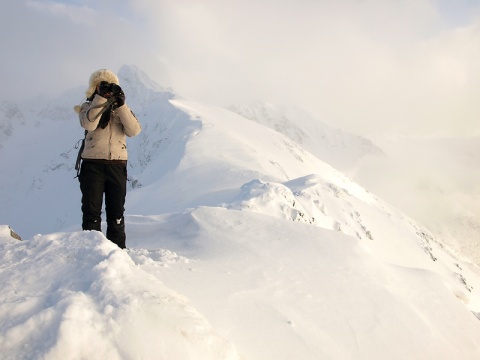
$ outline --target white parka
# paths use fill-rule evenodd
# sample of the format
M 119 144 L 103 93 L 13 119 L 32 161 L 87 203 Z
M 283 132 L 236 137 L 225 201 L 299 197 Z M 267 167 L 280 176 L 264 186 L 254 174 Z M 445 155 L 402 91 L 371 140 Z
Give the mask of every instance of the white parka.
M 122 105 L 111 112 L 110 120 L 107 126 L 103 129 L 98 126 L 101 117 L 100 113 L 102 109 L 101 105 L 106 103 L 108 99 L 96 94 L 91 102 L 87 101 L 80 106 L 79 118 L 81 126 L 88 131 L 85 141 L 85 147 L 82 153 L 82 159 L 124 160 L 128 159 L 126 140 L 126 136 L 131 137 L 138 135 L 141 131 L 141 127 L 136 117 L 126 104 Z

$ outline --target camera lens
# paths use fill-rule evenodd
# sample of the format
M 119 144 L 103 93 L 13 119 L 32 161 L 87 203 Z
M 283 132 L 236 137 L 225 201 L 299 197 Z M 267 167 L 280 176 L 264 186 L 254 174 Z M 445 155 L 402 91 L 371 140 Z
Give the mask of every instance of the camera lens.
M 111 86 L 111 92 L 115 95 L 120 94 L 121 90 L 121 87 L 117 85 L 112 83 Z

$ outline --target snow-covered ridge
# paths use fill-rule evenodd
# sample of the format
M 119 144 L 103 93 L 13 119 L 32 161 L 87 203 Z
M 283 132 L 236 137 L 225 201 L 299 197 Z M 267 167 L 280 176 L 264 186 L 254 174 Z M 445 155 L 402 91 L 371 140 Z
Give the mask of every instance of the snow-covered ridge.
M 348 188 L 326 182 L 319 176 L 312 175 L 283 183 L 266 183 L 257 179 L 245 184 L 233 202 L 224 206 L 231 209 L 255 212 L 286 220 L 303 223 L 346 234 L 366 242 L 368 247 L 379 258 L 389 263 L 412 268 L 429 270 L 450 279 L 453 293 L 476 313 L 480 313 L 480 282 L 476 272 L 460 266 L 463 261 L 437 239 L 427 230 L 397 210 L 372 195 L 368 197 L 363 194 L 359 196 L 354 193 L 350 193 Z
M 393 134 L 377 136 L 378 144 L 374 144 L 368 139 L 341 131 L 322 121 L 322 119 L 294 106 L 273 104 L 259 101 L 246 105 L 233 105 L 229 109 L 247 118 L 267 126 L 285 135 L 319 158 L 352 177 L 361 184 L 396 206 L 427 227 L 450 246 L 478 265 L 480 264 L 480 246 L 477 240 L 480 236 L 479 199 L 480 166 L 479 153 L 480 142 L 478 138 L 439 138 L 433 137 L 408 138 Z
M 430 270 L 452 279 L 455 291 L 475 312 L 479 311 L 478 280 L 473 272 L 460 269 L 458 264 L 460 260 L 426 229 L 361 187 L 350 179 L 318 159 L 284 136 L 266 127 L 252 122 L 242 123 L 237 115 L 221 109 L 210 108 L 190 100 L 175 100 L 171 103 L 188 113 L 193 121 L 200 122 L 201 126 L 190 134 L 183 157 L 178 167 L 164 178 L 130 195 L 132 211 L 138 213 L 141 209 L 148 214 L 156 214 L 166 212 L 173 202 L 175 211 L 187 208 L 220 204 L 229 209 L 243 209 L 288 220 L 303 222 L 346 234 L 368 242 L 370 249 L 384 261 L 404 266 Z M 155 204 L 145 205 L 152 197 L 158 200 Z M 282 159 L 278 163 L 271 159 Z M 182 191 L 174 192 L 175 187 Z M 218 140 L 227 138 L 228 142 Z
M 368 155 L 382 155 L 382 150 L 366 138 L 343 131 L 328 124 L 322 121 L 317 117 L 302 109 L 293 106 L 281 105 L 276 105 L 269 103 L 260 101 L 256 101 L 248 105 L 231 105 L 228 109 L 246 118 L 271 128 L 283 134 L 310 152 L 341 171 L 347 171 L 352 169 L 359 160 Z

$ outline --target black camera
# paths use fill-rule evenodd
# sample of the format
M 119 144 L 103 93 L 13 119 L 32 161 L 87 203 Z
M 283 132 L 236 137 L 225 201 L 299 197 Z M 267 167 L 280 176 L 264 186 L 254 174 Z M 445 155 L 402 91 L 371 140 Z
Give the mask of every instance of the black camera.
M 116 84 L 112 83 L 109 83 L 105 81 L 101 81 L 100 84 L 99 89 L 100 95 L 110 94 L 115 97 L 116 96 L 120 94 L 121 94 L 122 90 L 120 86 Z

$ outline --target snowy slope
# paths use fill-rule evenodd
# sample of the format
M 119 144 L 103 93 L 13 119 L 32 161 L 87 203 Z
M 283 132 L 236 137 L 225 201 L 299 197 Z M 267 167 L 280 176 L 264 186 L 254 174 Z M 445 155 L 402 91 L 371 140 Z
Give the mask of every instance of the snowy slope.
M 0 209 L 0 218 L 19 232 L 24 237 L 32 237 L 35 233 L 56 231 L 73 221 L 79 198 L 78 193 L 78 181 L 73 179 L 75 175 L 73 171 L 76 154 L 75 145 L 82 136 L 78 123 L 72 115 L 72 105 L 78 104 L 78 99 L 72 98 L 75 92 L 70 91 L 46 104 L 42 108 L 36 107 L 31 108 L 27 106 L 22 110 L 21 117 L 25 120 L 14 125 L 13 130 L 0 149 L 2 171 L 0 171 L 0 195 L 2 202 Z M 71 199 L 71 203 L 64 199 Z
M 25 120 L 24 116 L 22 112 L 17 105 L 9 101 L 2 101 L 0 104 L 0 148 L 2 148 L 4 143 L 12 134 L 17 127 L 25 124 Z
M 358 165 L 353 176 L 359 182 L 370 189 L 375 189 L 375 193 L 401 209 L 432 230 L 458 252 L 480 265 L 480 200 L 480 137 L 464 138 L 452 138 L 436 137 L 426 138 L 392 137 L 384 140 L 381 145 L 385 152 L 385 156 L 365 159 Z
M 236 359 L 240 353 L 245 359 L 317 359 L 321 358 L 364 359 L 380 358 L 399 359 L 476 359 L 480 352 L 477 339 L 480 332 L 480 321 L 472 315 L 451 290 L 451 286 L 461 293 L 459 284 L 432 271 L 390 264 L 379 259 L 371 251 L 366 241 L 337 232 L 254 212 L 216 207 L 203 207 L 181 213 L 152 216 L 129 216 L 127 221 L 131 248 L 126 252 L 117 249 L 99 233 L 60 233 L 36 237 L 30 241 L 1 240 L 2 262 L 0 276 L 3 285 L 0 324 L 0 343 L 6 358 L 24 359 L 32 358 L 61 359 L 90 358 L 94 355 L 111 359 L 139 358 L 146 359 L 170 358 L 181 359 Z
M 10 240 L 0 236 L 2 299 L 0 307 L 0 343 L 3 359 L 156 359 L 160 358 L 183 359 L 240 359 L 233 346 L 215 334 L 206 320 L 192 307 L 184 297 L 169 289 L 158 280 L 134 264 L 129 255 L 104 238 L 102 234 L 94 232 L 78 233 L 60 233 L 35 237 L 29 241 Z
M 460 297 L 466 297 L 468 303 L 475 276 L 470 272 L 471 278 L 465 285 L 461 279 L 468 278 L 457 264 L 459 260 L 427 230 L 397 210 L 368 192 L 334 169 L 321 161 L 284 136 L 254 122 L 243 122 L 237 115 L 222 109 L 209 107 L 192 101 L 178 99 L 171 102 L 188 113 L 199 129 L 193 129 L 186 144 L 183 157 L 177 167 L 159 180 L 130 193 L 128 198 L 129 210 L 133 214 L 153 215 L 203 206 L 220 206 L 234 210 L 246 210 L 278 217 L 286 220 L 301 222 L 346 234 L 368 242 L 369 248 L 383 260 L 398 265 L 431 270 L 453 279 L 460 287 L 455 290 Z M 477 294 L 471 305 L 478 312 Z
M 356 181 L 426 226 L 450 246 L 467 258 L 480 265 L 480 246 L 478 240 L 480 236 L 480 159 L 480 138 L 452 138 L 433 135 L 429 137 L 376 136 L 375 145 L 369 140 L 334 128 L 322 122 L 320 118 L 294 106 L 278 105 L 258 101 L 248 105 L 233 105 L 229 109 L 247 118 L 269 127 L 283 134 L 313 154 L 351 177 Z
M 247 105 L 232 105 L 228 109 L 249 119 L 271 128 L 283 134 L 316 156 L 343 172 L 349 172 L 363 157 L 371 155 L 379 155 L 383 153 L 381 149 L 366 138 L 343 131 L 322 121 L 317 117 L 303 109 L 298 108 L 291 105 L 277 105 L 261 101 L 257 101 Z
M 142 239 L 135 245 L 152 250 L 130 251 L 136 262 L 188 297 L 217 330 L 235 344 L 242 355 L 250 359 L 403 359 L 407 358 L 430 359 L 474 359 L 480 354 L 477 341 L 480 329 L 479 322 L 450 291 L 445 285 L 445 279 L 432 272 L 414 268 L 391 265 L 375 257 L 362 240 L 316 227 L 255 213 L 217 208 L 201 208 L 187 213 L 167 216 L 130 219 L 132 231 L 140 231 Z M 194 260 L 187 263 L 175 261 L 163 267 L 156 260 L 158 243 Z
M 75 152 L 71 139 L 78 135 L 78 121 L 70 115 L 73 94 L 67 93 L 47 109 L 59 120 L 46 122 L 47 115 L 29 114 L 21 135 L 16 129 L 0 151 L 14 161 L 2 163 L 1 194 L 10 208 L 2 207 L 0 216 L 27 240 L 21 242 L 10 239 L 8 227 L 0 227 L 0 280 L 3 288 L 0 298 L 0 345 L 7 358 L 77 359 L 99 354 L 101 358 L 186 359 L 406 359 L 477 359 L 480 355 L 480 269 L 459 258 L 430 232 L 279 132 L 231 111 L 184 99 L 146 80 L 140 70 L 125 66 L 119 73 L 129 103 L 141 121 L 144 132 L 128 142 L 130 189 L 127 200 L 127 251 L 118 250 L 99 233 L 79 232 L 78 187 L 72 169 Z M 21 229 L 51 228 L 54 221 L 63 232 L 53 232 L 49 235 L 25 236 Z M 49 161 L 41 164 L 38 153 Z M 58 138 L 60 127 L 66 136 Z M 51 156 L 62 147 L 61 155 Z M 21 160 L 25 167 L 14 166 Z

